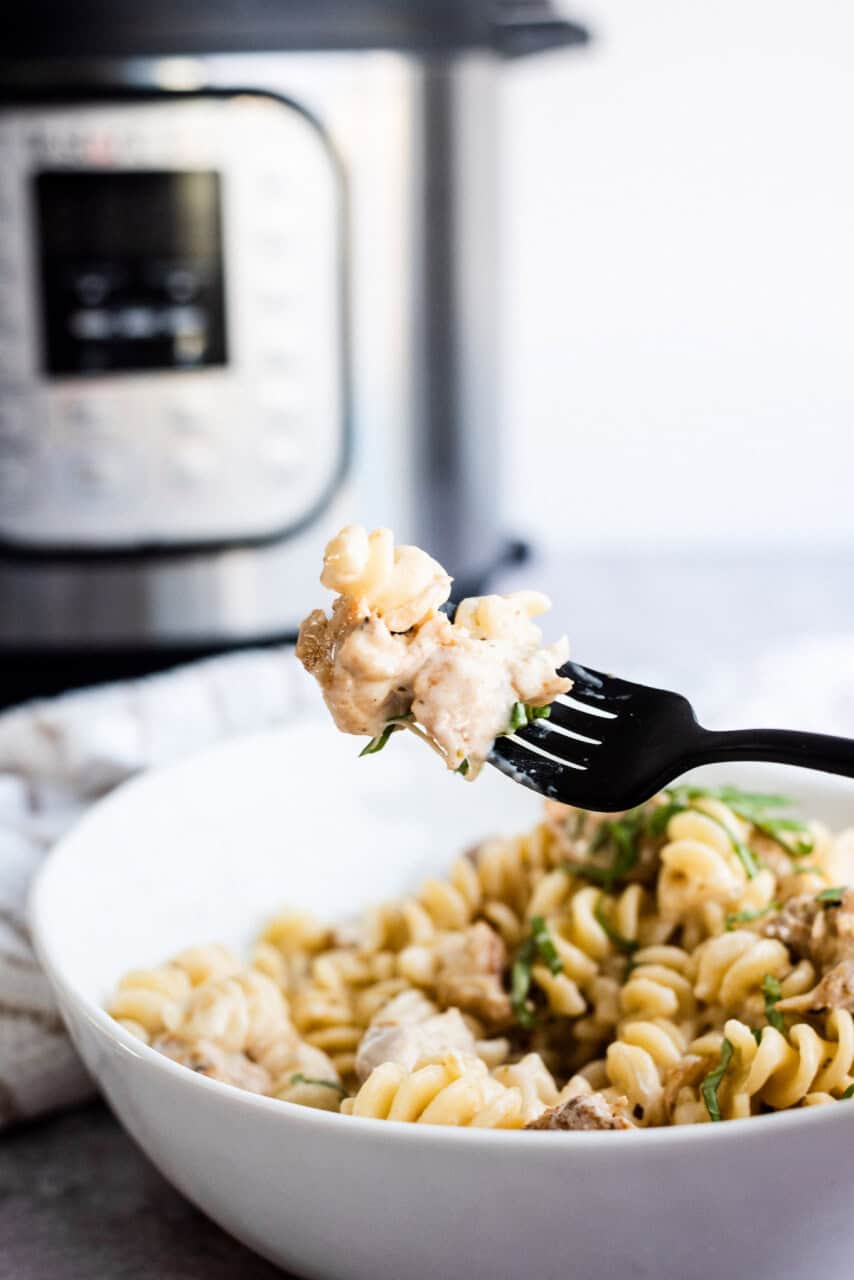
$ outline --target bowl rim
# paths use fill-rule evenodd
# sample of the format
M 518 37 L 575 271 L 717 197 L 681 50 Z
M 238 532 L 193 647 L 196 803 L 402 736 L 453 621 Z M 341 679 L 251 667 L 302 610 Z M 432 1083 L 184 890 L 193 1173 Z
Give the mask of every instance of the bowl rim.
M 38 868 L 27 893 L 26 914 L 34 952 L 58 1000 L 63 1021 L 68 1025 L 64 1006 L 69 1005 L 95 1032 L 153 1071 L 167 1074 L 180 1089 L 203 1089 L 222 1100 L 222 1104 L 277 1116 L 275 1123 L 290 1124 L 350 1133 L 353 1139 L 370 1132 L 375 1138 L 383 1134 L 390 1143 L 492 1145 L 510 1142 L 513 1150 L 543 1150 L 543 1139 L 553 1147 L 566 1141 L 566 1131 L 534 1131 L 431 1125 L 349 1116 L 250 1092 L 236 1086 L 198 1074 L 139 1040 L 112 1018 L 103 1007 L 69 980 L 56 960 L 42 918 L 56 866 L 68 856 L 68 845 L 78 841 L 81 833 L 105 809 L 124 802 L 128 794 L 147 789 L 162 776 L 174 774 L 204 758 L 250 740 L 274 738 L 289 727 L 241 735 L 128 779 L 92 805 L 55 844 Z M 738 1141 L 758 1124 L 764 1133 L 768 1125 L 781 1135 L 840 1121 L 833 1105 L 819 1105 L 782 1110 L 772 1115 L 753 1116 L 720 1122 L 639 1128 L 619 1147 L 622 1157 L 635 1152 L 641 1160 L 645 1151 L 665 1145 L 680 1147 L 698 1142 Z M 572 1130 L 572 1149 L 610 1140 L 611 1131 Z M 822 775 L 823 784 L 844 789 L 851 780 Z M 849 1113 L 854 1120 L 854 1098 Z

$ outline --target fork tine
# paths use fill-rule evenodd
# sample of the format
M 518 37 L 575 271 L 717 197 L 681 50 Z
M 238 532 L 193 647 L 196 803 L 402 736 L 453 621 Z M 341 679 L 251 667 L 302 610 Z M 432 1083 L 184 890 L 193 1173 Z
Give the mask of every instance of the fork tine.
M 603 706 L 595 705 L 573 697 L 571 693 L 559 695 L 551 705 L 554 708 L 565 708 L 564 715 L 573 712 L 579 716 L 585 717 L 589 726 L 591 721 L 602 719 L 610 720 L 616 717 L 617 712 L 605 709 Z
M 573 766 L 537 753 L 531 744 L 524 743 L 515 737 L 504 737 L 497 739 L 489 758 L 489 762 L 514 781 L 545 796 L 568 803 L 572 802 L 570 793 L 573 781 L 577 778 L 581 787 L 587 774 L 585 767 Z
M 616 717 L 610 714 L 605 718 L 603 712 L 594 716 L 585 714 L 561 702 L 556 701 L 550 704 L 549 714 L 546 718 L 551 726 L 557 726 L 563 731 L 586 741 L 601 741 Z
M 535 754 L 555 758 L 563 765 L 578 768 L 585 768 L 589 767 L 596 752 L 602 749 L 600 742 L 589 738 L 583 739 L 577 736 L 571 736 L 557 728 L 550 728 L 550 722 L 544 719 L 535 721 L 512 735 L 512 740 L 516 740 Z
M 574 681 L 570 696 L 583 702 L 588 701 L 596 705 L 607 707 L 612 702 L 620 702 L 631 698 L 637 694 L 641 686 L 581 665 L 570 660 L 559 669 L 560 674 Z

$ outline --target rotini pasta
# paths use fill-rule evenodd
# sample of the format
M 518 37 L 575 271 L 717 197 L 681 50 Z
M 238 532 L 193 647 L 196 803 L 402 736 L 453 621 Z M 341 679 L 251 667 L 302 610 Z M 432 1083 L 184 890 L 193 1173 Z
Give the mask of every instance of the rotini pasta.
M 175 1061 L 221 1081 L 289 1102 L 364 1118 L 504 1129 L 620 1129 L 737 1119 L 793 1107 L 828 1105 L 854 1094 L 854 891 L 849 889 L 854 838 L 777 817 L 780 798 L 681 786 L 622 816 L 588 815 L 548 804 L 546 819 L 529 834 L 488 840 L 405 897 L 378 905 L 360 919 L 331 928 L 298 909 L 280 912 L 261 934 L 245 967 L 223 947 L 191 948 L 159 967 L 133 970 L 122 979 L 107 1008 L 126 1029 Z M 380 578 L 389 549 L 384 542 L 362 568 L 359 589 L 386 603 L 398 577 Z M 334 572 L 357 572 L 345 556 Z M 478 627 L 494 614 L 475 610 Z

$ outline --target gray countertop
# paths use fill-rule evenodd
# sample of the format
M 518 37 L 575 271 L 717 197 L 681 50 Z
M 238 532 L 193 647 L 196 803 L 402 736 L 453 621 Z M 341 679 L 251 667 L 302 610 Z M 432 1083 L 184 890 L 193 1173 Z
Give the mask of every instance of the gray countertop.
M 103 1104 L 97 1103 L 14 1130 L 0 1139 L 0 1280 L 235 1280 L 271 1280 L 284 1274 L 243 1247 L 208 1220 L 167 1183 L 123 1131 Z
M 854 598 L 851 555 L 773 554 L 748 559 L 735 555 L 701 558 L 685 555 L 565 559 L 559 574 L 552 565 L 524 567 L 506 585 L 542 585 L 555 598 L 554 630 L 568 629 L 577 658 L 640 679 L 657 678 L 692 695 L 709 689 L 709 673 L 724 672 L 735 697 L 749 694 L 756 662 L 768 650 L 815 634 L 854 633 Z M 174 1192 L 122 1131 L 103 1105 L 96 1104 L 13 1131 L 0 1140 L 0 1280 L 110 1280 L 264 1278 L 282 1274 L 231 1240 Z

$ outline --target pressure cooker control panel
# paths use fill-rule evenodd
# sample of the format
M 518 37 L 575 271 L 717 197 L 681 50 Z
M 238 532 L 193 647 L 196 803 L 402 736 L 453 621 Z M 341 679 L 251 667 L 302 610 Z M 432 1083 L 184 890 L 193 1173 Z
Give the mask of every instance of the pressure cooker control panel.
M 137 99 L 4 109 L 0 119 L 0 541 L 30 548 L 124 549 L 155 545 L 174 546 L 283 535 L 318 507 L 340 473 L 345 444 L 341 195 L 334 163 L 321 132 L 298 108 L 278 99 L 250 94 L 158 100 Z

